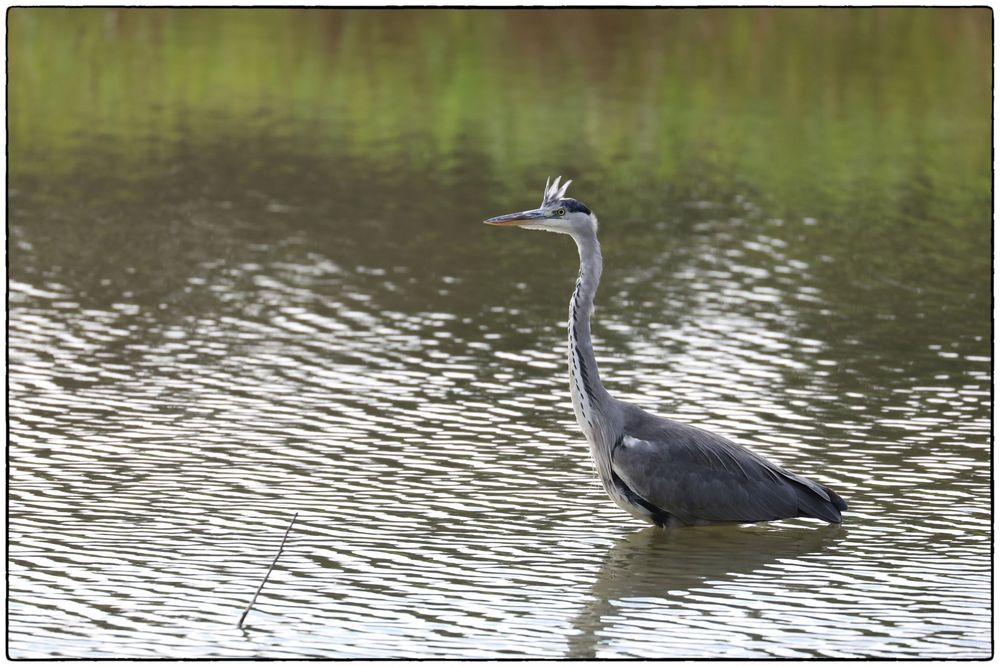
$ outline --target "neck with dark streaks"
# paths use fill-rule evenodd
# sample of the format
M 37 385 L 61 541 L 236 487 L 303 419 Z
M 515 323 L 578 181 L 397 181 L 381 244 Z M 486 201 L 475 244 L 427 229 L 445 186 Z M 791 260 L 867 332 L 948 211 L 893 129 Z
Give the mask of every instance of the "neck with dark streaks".
M 602 256 L 596 232 L 589 231 L 584 233 L 572 234 L 580 254 L 580 273 L 569 307 L 569 361 L 572 389 L 588 401 L 589 405 L 583 405 L 585 413 L 591 411 L 605 398 L 606 392 L 601 381 L 594 353 L 591 335 L 591 318 L 594 307 L 594 301 L 602 271 Z

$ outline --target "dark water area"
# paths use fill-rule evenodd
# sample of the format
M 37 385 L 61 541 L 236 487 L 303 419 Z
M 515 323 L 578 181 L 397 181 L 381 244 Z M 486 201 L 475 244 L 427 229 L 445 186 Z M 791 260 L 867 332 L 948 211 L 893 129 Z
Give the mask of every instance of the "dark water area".
M 991 15 L 987 9 L 557 11 L 77 10 L 18 8 L 8 14 L 8 652 L 11 657 L 636 658 L 986 658 L 992 651 Z M 840 527 L 808 520 L 663 531 L 630 519 L 603 495 L 572 415 L 565 368 L 565 319 L 578 261 L 569 239 L 483 226 L 486 217 L 537 205 L 546 177 L 558 175 L 600 218 L 605 270 L 595 316 L 595 346 L 609 392 L 663 415 L 717 431 L 839 491 L 851 505 Z M 296 510 L 300 515 L 283 555 L 242 631 L 234 627 Z

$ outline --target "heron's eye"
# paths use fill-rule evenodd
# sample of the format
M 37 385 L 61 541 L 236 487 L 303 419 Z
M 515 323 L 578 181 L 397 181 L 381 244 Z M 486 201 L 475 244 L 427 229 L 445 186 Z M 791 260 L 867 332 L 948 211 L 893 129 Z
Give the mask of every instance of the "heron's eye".
M 566 209 L 561 207 L 557 209 L 556 209 L 554 213 L 555 217 L 562 217 L 566 215 Z

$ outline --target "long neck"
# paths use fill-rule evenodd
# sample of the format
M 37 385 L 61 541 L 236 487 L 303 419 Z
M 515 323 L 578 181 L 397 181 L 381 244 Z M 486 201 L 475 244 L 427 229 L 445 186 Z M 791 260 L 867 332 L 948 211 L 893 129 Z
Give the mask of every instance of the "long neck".
M 594 232 L 572 235 L 579 249 L 580 261 L 580 273 L 569 306 L 569 332 L 571 381 L 576 391 L 590 399 L 591 404 L 599 404 L 606 394 L 601 381 L 594 353 L 591 335 L 591 318 L 594 307 L 594 301 L 602 271 L 602 259 L 600 245 Z

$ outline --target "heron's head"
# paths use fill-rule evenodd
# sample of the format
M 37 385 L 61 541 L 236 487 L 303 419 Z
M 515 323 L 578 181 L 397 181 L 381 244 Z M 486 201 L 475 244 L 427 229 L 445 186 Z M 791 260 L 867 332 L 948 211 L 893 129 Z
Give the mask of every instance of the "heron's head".
M 499 226 L 516 226 L 528 229 L 537 229 L 573 235 L 579 235 L 587 233 L 596 233 L 597 219 L 587 206 L 572 198 L 565 197 L 566 190 L 572 181 L 568 180 L 560 186 L 561 177 L 557 177 L 551 185 L 547 182 L 543 196 L 542 204 L 539 208 L 490 218 L 484 221 L 487 224 Z

